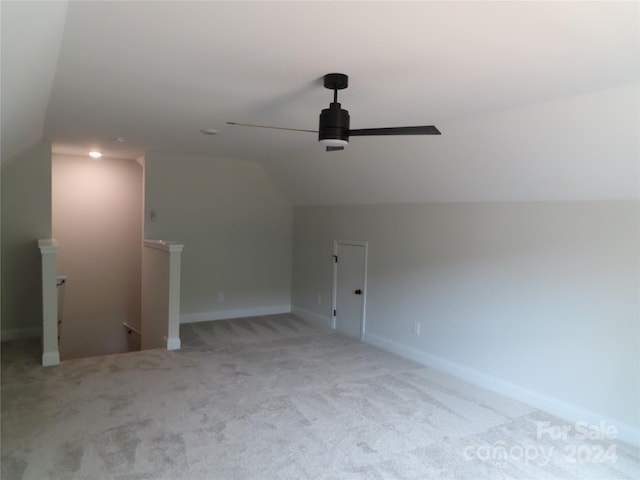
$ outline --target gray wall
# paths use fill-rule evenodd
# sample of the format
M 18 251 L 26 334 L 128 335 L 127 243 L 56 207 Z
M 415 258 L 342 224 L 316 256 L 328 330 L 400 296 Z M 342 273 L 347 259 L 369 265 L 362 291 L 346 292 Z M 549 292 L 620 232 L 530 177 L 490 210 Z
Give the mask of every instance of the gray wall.
M 288 311 L 290 307 L 292 226 L 293 211 L 291 204 L 257 163 L 237 160 L 148 152 L 146 156 L 145 189 L 145 237 L 151 239 L 177 240 L 185 244 L 182 254 L 181 302 L 182 321 L 199 321 L 237 316 Z M 157 214 L 154 222 L 150 220 L 151 209 Z M 224 301 L 218 301 L 218 292 L 224 292 Z
M 123 322 L 140 328 L 143 174 L 142 166 L 134 160 L 54 154 L 52 167 L 52 194 L 53 236 L 59 242 L 57 273 L 68 277 L 64 290 L 60 352 L 62 359 L 117 353 L 128 351 L 127 337 Z
M 294 310 L 311 319 L 329 319 L 332 275 L 331 251 L 333 239 L 365 240 L 369 242 L 366 336 L 372 342 L 458 373 L 467 372 L 467 377 L 527 399 L 538 399 L 538 405 L 559 412 L 590 412 L 638 429 L 639 379 L 639 215 L 638 202 L 610 202 L 514 203 L 476 203 L 294 208 L 294 257 L 292 303 Z M 420 336 L 412 335 L 412 322 L 421 322 Z M 318 305 L 317 294 L 328 300 Z
M 51 147 L 50 143 L 42 142 L 33 146 L 11 160 L 2 164 L 1 187 L 1 293 L 1 320 L 2 338 L 7 339 L 40 335 L 42 326 L 41 259 L 37 244 L 37 238 L 51 238 L 52 231 L 51 214 Z

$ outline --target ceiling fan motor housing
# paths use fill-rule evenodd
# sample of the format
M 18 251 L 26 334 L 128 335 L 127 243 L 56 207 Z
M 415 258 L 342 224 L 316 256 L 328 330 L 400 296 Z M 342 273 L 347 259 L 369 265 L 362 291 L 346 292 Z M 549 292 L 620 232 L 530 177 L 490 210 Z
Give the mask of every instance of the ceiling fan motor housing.
M 341 104 L 333 101 L 328 109 L 323 109 L 320 115 L 319 130 L 319 141 L 326 140 L 341 140 L 348 143 L 349 137 L 349 127 L 350 117 L 348 111 L 341 108 Z

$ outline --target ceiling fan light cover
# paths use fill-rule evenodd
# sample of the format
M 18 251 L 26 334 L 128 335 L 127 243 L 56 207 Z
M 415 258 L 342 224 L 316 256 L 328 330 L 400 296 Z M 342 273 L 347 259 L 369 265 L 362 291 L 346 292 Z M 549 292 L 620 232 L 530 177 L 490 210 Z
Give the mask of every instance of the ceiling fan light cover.
M 345 147 L 348 145 L 348 141 L 343 139 L 335 138 L 326 138 L 318 140 L 320 144 L 326 147 Z

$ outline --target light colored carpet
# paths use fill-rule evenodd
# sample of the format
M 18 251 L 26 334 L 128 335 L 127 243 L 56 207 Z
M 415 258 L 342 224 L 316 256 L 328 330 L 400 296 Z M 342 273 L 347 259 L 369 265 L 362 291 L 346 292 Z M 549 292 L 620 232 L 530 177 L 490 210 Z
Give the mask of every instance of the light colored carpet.
M 185 325 L 181 327 L 182 351 L 155 350 L 67 361 L 58 367 L 43 369 L 37 363 L 39 345 L 22 341 L 2 345 L 2 480 L 79 479 L 85 480 L 128 479 L 350 479 L 638 478 L 640 474 L 639 450 L 619 441 L 553 440 L 544 435 L 537 439 L 538 421 L 561 427 L 567 422 L 371 346 L 306 324 L 291 314 Z

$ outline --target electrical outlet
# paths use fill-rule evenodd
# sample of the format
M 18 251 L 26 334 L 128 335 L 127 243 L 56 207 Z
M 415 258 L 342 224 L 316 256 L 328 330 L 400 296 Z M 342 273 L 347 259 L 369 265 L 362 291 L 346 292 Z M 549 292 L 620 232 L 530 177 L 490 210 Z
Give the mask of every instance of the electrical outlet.
M 218 291 L 218 297 L 217 295 L 218 301 L 219 302 L 224 302 L 224 292 L 220 291 L 219 293 Z
M 420 335 L 420 323 L 414 321 L 413 324 L 413 329 L 412 329 L 414 334 L 416 335 Z
M 320 294 L 318 294 L 317 297 L 317 303 L 320 304 L 322 303 L 322 298 Z

